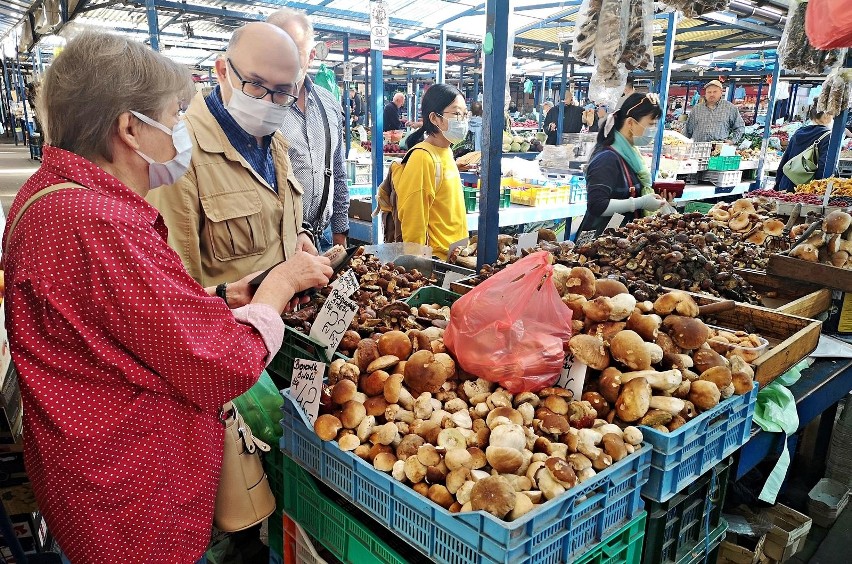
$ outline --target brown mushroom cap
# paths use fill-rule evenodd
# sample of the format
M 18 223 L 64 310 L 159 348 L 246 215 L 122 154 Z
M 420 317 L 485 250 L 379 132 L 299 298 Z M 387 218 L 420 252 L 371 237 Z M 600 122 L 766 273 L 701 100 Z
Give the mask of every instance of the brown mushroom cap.
M 358 344 L 355 355 L 353 358 L 362 373 L 366 372 L 370 364 L 380 356 L 376 341 L 368 338 L 369 339 L 362 339 Z
M 844 233 L 849 228 L 852 223 L 852 216 L 845 212 L 838 210 L 834 210 L 825 217 L 823 224 L 823 229 L 825 232 L 835 234 Z
M 709 381 L 717 385 L 720 391 L 732 383 L 732 371 L 726 366 L 715 366 L 703 372 L 700 377 L 700 380 Z
M 650 368 L 651 364 L 651 357 L 643 339 L 638 333 L 630 330 L 624 330 L 614 336 L 611 341 L 610 346 L 610 351 L 613 357 L 622 364 L 634 370 L 646 370 Z
M 332 388 L 331 395 L 332 402 L 336 405 L 342 405 L 353 399 L 357 391 L 357 387 L 355 383 L 347 379 L 338 381 Z
M 796 246 L 790 253 L 791 257 L 800 259 L 811 262 L 817 262 L 819 259 L 819 252 L 814 246 L 807 243 L 803 243 Z
M 381 395 L 377 395 L 369 398 L 364 402 L 364 405 L 368 416 L 380 416 L 384 415 L 387 407 L 389 405 L 385 398 Z
M 674 315 L 670 315 L 665 318 L 663 324 L 674 343 L 684 349 L 693 350 L 698 348 L 707 341 L 710 335 L 710 330 L 701 320 L 694 318 Z
M 431 351 L 425 350 L 421 350 L 416 352 L 409 358 L 405 368 L 404 377 L 405 382 L 412 394 L 418 395 L 424 392 L 437 393 L 448 378 L 448 373 L 445 365 L 440 362 L 435 360 L 435 356 Z
M 603 370 L 609 366 L 610 358 L 603 341 L 599 337 L 583 334 L 572 336 L 569 342 L 569 348 L 576 359 L 592 368 L 596 370 Z
M 615 403 L 621 390 L 621 373 L 618 369 L 611 367 L 603 371 L 599 379 L 599 392 L 608 402 Z
M 386 371 L 393 368 L 401 360 L 397 357 L 392 355 L 385 355 L 376 359 L 370 363 L 366 371 L 367 374 L 371 374 L 377 371 L 382 370 Z
M 583 307 L 583 311 L 586 319 L 593 322 L 601 322 L 608 321 L 612 313 L 612 307 L 610 302 L 610 298 L 601 296 L 585 303 Z
M 755 213 L 756 211 L 753 203 L 750 199 L 744 198 L 736 201 L 731 205 L 731 212 L 736 213 L 740 212 Z
M 772 236 L 778 236 L 782 235 L 785 225 L 781 220 L 775 218 L 771 218 L 763 221 L 763 229 L 766 234 Z
M 498 417 L 504 417 L 508 419 L 513 423 L 520 425 L 523 425 L 524 421 L 522 414 L 518 411 L 509 407 L 502 406 L 504 407 L 498 407 L 489 411 L 485 421 L 488 426 L 491 427 L 491 423 Z
M 515 507 L 515 493 L 514 489 L 508 481 L 503 476 L 490 476 L 476 482 L 471 491 L 470 503 L 473 510 L 483 510 L 500 519 L 504 518 Z
M 691 403 L 697 408 L 701 410 L 707 410 L 717 406 L 721 398 L 721 393 L 717 385 L 713 382 L 702 380 L 697 380 L 691 384 L 690 392 L 688 396 Z
M 768 234 L 764 231 L 757 231 L 747 238 L 746 239 L 747 242 L 757 245 L 763 245 L 767 238 L 768 238 Z
M 571 269 L 565 284 L 566 293 L 581 295 L 588 299 L 594 297 L 596 289 L 596 282 L 594 274 L 591 270 L 585 267 L 575 267 Z
M 514 448 L 490 445 L 486 449 L 486 458 L 491 467 L 499 473 L 505 473 L 512 474 L 518 471 L 524 463 L 523 452 Z
M 439 505 L 447 509 L 455 503 L 455 499 L 445 486 L 440 484 L 432 484 L 429 489 L 428 498 Z
M 568 421 L 565 416 L 554 414 L 548 414 L 540 421 L 540 430 L 544 433 L 552 435 L 560 435 L 569 431 L 570 426 Z
M 323 414 L 316 419 L 314 425 L 314 430 L 319 438 L 324 441 L 330 441 L 336 439 L 338 432 L 343 428 L 341 421 L 333 415 L 329 414 Z
M 643 376 L 629 381 L 621 386 L 621 392 L 616 402 L 616 413 L 621 420 L 627 422 L 633 422 L 638 420 L 646 414 L 650 406 L 651 388 L 647 380 Z
M 377 454 L 373 460 L 373 464 L 376 469 L 383 472 L 389 472 L 393 469 L 394 463 L 398 460 L 392 453 L 382 452 Z
M 381 369 L 372 372 L 366 377 L 360 379 L 359 384 L 362 392 L 368 396 L 373 397 L 383 393 L 386 380 L 389 378 L 389 374 L 385 371 Z
M 725 360 L 716 350 L 712 349 L 703 348 L 695 351 L 692 357 L 695 369 L 700 374 L 714 367 L 723 366 L 727 366 L 727 362 Z M 712 348 L 713 342 L 709 341 Z
M 562 297 L 562 301 L 572 312 L 572 320 L 577 321 L 582 321 L 585 317 L 583 310 L 584 305 L 589 301 L 584 296 L 573 294 L 569 294 Z
M 659 333 L 659 330 L 662 324 L 662 318 L 656 314 L 643 315 L 638 309 L 635 309 L 628 319 L 626 325 L 626 329 L 634 331 L 640 335 L 645 341 L 654 342 Z
M 604 278 L 596 281 L 595 286 L 596 290 L 595 297 L 601 296 L 612 297 L 621 294 L 628 293 L 628 288 L 622 283 L 616 280 L 608 278 Z
M 589 391 L 582 394 L 581 400 L 588 402 L 596 412 L 599 418 L 605 418 L 609 412 L 610 407 L 605 398 L 598 392 Z
M 396 455 L 399 460 L 404 460 L 411 456 L 416 456 L 419 448 L 424 445 L 425 442 L 423 438 L 418 435 L 412 433 L 404 436 L 396 448 Z
M 382 335 L 377 341 L 378 351 L 380 355 L 391 355 L 395 356 L 399 359 L 406 359 L 412 354 L 412 345 L 409 336 L 400 331 L 390 331 Z
M 577 476 L 572 466 L 564 459 L 556 457 L 550 457 L 545 462 L 545 466 L 554 478 L 564 486 L 568 488 L 572 487 L 577 484 Z
M 340 420 L 345 428 L 350 429 L 355 429 L 366 416 L 366 409 L 362 403 L 354 400 L 350 400 L 344 404 Z

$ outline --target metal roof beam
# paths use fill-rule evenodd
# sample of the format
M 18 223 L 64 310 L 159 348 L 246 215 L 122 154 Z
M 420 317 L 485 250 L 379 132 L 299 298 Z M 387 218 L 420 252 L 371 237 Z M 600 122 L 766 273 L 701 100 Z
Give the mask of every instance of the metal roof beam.
M 313 13 L 318 16 L 334 17 L 346 20 L 355 21 L 363 23 L 369 23 L 370 19 L 369 14 L 358 13 L 347 10 L 314 5 L 303 2 L 286 0 L 263 0 L 268 3 L 276 5 L 305 11 L 313 9 Z M 421 28 L 426 26 L 422 22 L 392 17 L 389 17 L 389 23 L 394 26 Z M 232 2 L 249 7 L 257 7 L 251 0 L 229 0 Z
M 545 9 L 559 8 L 564 7 L 579 6 L 582 4 L 582 0 L 565 0 L 563 1 L 557 1 L 531 5 L 517 7 L 513 10 L 516 12 L 531 11 Z
M 761 34 L 769 37 L 780 38 L 782 33 L 779 29 L 771 27 L 767 24 L 752 23 L 734 18 L 727 17 L 711 13 L 698 18 L 711 23 L 716 23 L 728 28 L 732 28 Z
M 515 30 L 515 36 L 517 36 L 533 29 L 537 29 L 543 27 L 543 25 L 560 20 L 565 17 L 575 14 L 579 11 L 579 7 L 575 8 L 569 8 L 533 24 L 529 24 L 521 27 Z
M 483 13 L 485 4 L 481 3 L 469 8 L 458 14 L 439 22 L 435 28 L 440 29 L 446 24 L 454 21 L 459 18 Z M 414 33 L 407 37 L 406 40 L 411 40 L 426 33 L 431 30 L 426 29 Z

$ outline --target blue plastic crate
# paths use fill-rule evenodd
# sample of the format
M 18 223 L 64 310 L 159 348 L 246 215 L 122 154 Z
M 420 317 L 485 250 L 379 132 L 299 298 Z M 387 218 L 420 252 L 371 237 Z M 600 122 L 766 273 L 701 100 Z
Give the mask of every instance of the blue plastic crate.
M 323 442 L 315 434 L 287 391 L 284 396 L 281 449 L 294 460 L 345 498 L 435 562 L 457 564 L 496 564 L 514 562 L 547 563 L 568 562 L 588 550 L 643 510 L 640 488 L 648 478 L 650 446 L 646 445 L 635 453 L 560 497 L 545 504 L 516 521 L 505 522 L 483 512 L 452 514 L 349 452 L 341 451 L 336 442 Z
M 703 413 L 673 432 L 664 433 L 649 427 L 641 427 L 645 440 L 653 446 L 649 479 L 642 489 L 642 495 L 656 501 L 663 502 L 669 499 L 741 447 L 749 440 L 757 397 L 758 387 L 756 382 L 751 393 L 739 396 L 735 395 L 721 402 L 714 408 Z

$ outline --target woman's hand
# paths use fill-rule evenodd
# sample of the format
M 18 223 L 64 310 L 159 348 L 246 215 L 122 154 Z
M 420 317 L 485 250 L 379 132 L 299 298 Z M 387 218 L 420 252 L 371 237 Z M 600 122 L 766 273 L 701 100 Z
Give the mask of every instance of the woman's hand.
M 298 251 L 288 260 L 272 269 L 255 293 L 251 303 L 263 303 L 271 306 L 281 313 L 299 304 L 293 302 L 296 294 L 314 287 L 321 287 L 327 285 L 333 273 L 329 259 L 322 256 L 314 256 L 302 251 Z
M 655 194 L 647 194 L 640 197 L 636 198 L 636 209 L 641 209 L 651 211 L 656 211 L 664 204 L 666 200 L 658 194 L 654 193 Z

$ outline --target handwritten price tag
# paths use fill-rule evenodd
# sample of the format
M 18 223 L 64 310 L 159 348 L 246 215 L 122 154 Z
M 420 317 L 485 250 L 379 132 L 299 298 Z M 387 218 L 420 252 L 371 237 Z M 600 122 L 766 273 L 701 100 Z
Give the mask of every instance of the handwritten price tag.
M 342 339 L 343 334 L 348 328 L 358 309 L 358 305 L 342 292 L 339 288 L 335 288 L 328 297 L 311 328 L 310 336 L 326 346 L 326 359 L 332 357 Z
M 605 231 L 609 229 L 618 229 L 621 225 L 625 218 L 625 216 L 618 213 L 614 213 L 604 230 Z
M 829 203 L 833 190 L 833 186 L 834 182 L 829 180 L 823 200 L 823 207 L 827 207 Z
M 293 373 L 290 391 L 293 398 L 301 407 L 311 423 L 313 425 L 318 416 L 321 398 L 323 379 L 326 365 L 321 362 L 305 360 L 296 358 L 294 362 Z
M 538 242 L 538 233 L 536 232 L 534 233 L 524 233 L 519 235 L 518 239 L 517 252 L 517 256 L 521 256 L 523 251 L 527 249 L 532 248 L 536 246 Z
M 581 398 L 587 370 L 588 366 L 581 362 L 575 360 L 572 354 L 566 353 L 565 361 L 558 380 L 556 386 L 564 388 L 571 391 L 575 400 L 579 400 Z
M 332 284 L 332 288 L 340 291 L 347 298 L 352 296 L 360 287 L 358 280 L 354 272 L 350 269 L 345 272 L 345 273 L 338 276 L 337 280 Z

